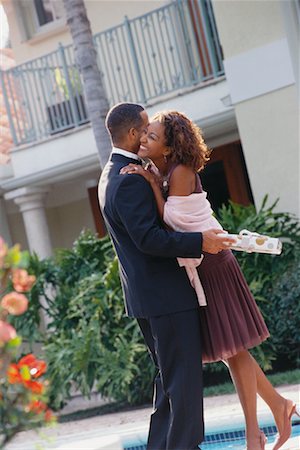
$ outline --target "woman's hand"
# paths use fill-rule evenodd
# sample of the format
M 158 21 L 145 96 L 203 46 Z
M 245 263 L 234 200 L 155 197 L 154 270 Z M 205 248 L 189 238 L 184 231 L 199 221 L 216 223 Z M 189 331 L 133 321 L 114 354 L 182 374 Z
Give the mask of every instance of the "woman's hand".
M 144 177 L 150 184 L 157 183 L 157 181 L 155 175 L 148 171 L 144 169 L 141 165 L 138 165 L 131 163 L 130 164 L 124 167 L 120 170 L 120 174 L 138 174 Z
M 161 181 L 159 177 L 151 171 L 151 165 L 149 170 L 145 170 L 141 165 L 138 165 L 131 163 L 120 170 L 120 174 L 138 174 L 142 176 L 149 182 L 154 194 L 157 205 L 159 215 L 162 221 L 163 217 L 164 207 L 165 201 L 162 195 L 161 189 L 160 187 Z

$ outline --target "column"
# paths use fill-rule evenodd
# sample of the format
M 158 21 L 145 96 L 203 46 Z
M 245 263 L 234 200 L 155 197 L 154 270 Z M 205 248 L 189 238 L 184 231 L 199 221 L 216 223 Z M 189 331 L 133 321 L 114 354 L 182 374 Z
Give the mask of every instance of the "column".
M 48 224 L 44 204 L 48 189 L 37 187 L 26 187 L 5 193 L 5 200 L 13 200 L 18 205 L 23 217 L 28 244 L 30 252 L 36 252 L 41 260 L 52 255 L 52 248 Z M 40 310 L 41 324 L 41 328 L 42 332 L 46 332 L 47 326 L 50 322 L 49 318 L 45 310 Z M 43 307 L 47 309 L 48 305 L 44 297 L 41 295 L 40 300 Z M 48 295 L 53 293 L 48 286 Z
M 44 202 L 48 191 L 46 188 L 32 187 L 28 187 L 15 190 L 5 194 L 5 200 L 13 200 L 18 205 L 23 218 L 29 249 L 32 252 L 36 252 L 41 259 L 51 256 L 52 252 L 52 248 L 49 230 L 46 215 Z
M 4 239 L 6 243 L 10 246 L 12 245 L 12 241 L 8 223 L 6 210 L 3 198 L 0 197 L 0 236 Z

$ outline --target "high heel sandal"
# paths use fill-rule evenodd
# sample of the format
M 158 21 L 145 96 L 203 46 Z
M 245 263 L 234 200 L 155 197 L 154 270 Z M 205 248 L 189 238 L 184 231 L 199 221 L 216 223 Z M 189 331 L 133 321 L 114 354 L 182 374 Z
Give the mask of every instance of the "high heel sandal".
M 265 448 L 265 446 L 267 442 L 267 438 L 263 432 L 260 432 L 260 440 L 261 450 L 264 450 Z
M 260 432 L 259 439 L 259 443 L 258 443 L 260 447 L 260 450 L 265 450 L 265 446 L 267 441 L 267 437 L 265 435 L 261 430 Z M 251 445 L 250 447 L 247 442 L 247 445 L 246 450 L 253 450 Z
M 289 438 L 291 434 L 292 428 L 292 417 L 295 413 L 300 418 L 300 414 L 297 410 L 296 405 L 294 402 L 291 409 L 289 413 L 287 409 L 288 401 L 286 401 L 284 411 L 284 425 L 282 433 L 278 435 L 273 447 L 272 450 L 278 450 Z

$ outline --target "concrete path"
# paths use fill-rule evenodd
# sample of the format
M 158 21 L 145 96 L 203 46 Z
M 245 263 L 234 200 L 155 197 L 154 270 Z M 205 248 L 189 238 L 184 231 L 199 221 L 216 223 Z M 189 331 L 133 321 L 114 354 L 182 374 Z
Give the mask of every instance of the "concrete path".
M 53 428 L 45 428 L 39 433 L 31 431 L 19 433 L 12 443 L 7 446 L 7 450 L 37 450 L 37 443 L 42 445 L 43 450 L 54 449 L 67 450 L 94 450 L 94 443 L 103 438 L 111 442 L 117 442 L 116 438 L 126 441 L 143 439 L 147 433 L 148 424 L 151 407 L 146 407 L 129 411 L 107 414 L 100 416 L 58 424 Z M 230 429 L 244 428 L 243 414 L 236 394 L 204 398 L 206 432 Z M 277 389 L 284 396 L 291 399 L 299 405 L 300 401 L 300 385 L 282 386 Z M 258 398 L 258 412 L 260 425 L 264 426 L 274 422 L 267 406 Z M 300 450 L 300 436 L 289 440 L 282 450 Z M 111 450 L 119 450 L 117 444 L 112 444 Z M 272 445 L 268 444 L 265 450 L 272 450 Z M 95 407 L 95 401 L 89 405 Z M 70 411 L 72 406 L 68 406 Z

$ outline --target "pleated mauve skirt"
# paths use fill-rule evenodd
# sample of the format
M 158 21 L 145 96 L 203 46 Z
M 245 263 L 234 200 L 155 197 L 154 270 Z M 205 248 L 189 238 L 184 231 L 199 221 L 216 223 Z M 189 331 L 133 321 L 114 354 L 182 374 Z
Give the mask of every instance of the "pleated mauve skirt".
M 198 270 L 203 288 L 206 296 L 207 306 L 200 308 L 200 314 L 203 349 L 203 362 L 213 362 L 228 359 L 241 351 L 258 345 L 269 337 L 269 332 L 238 264 L 231 250 L 225 250 L 216 255 L 206 254 Z

